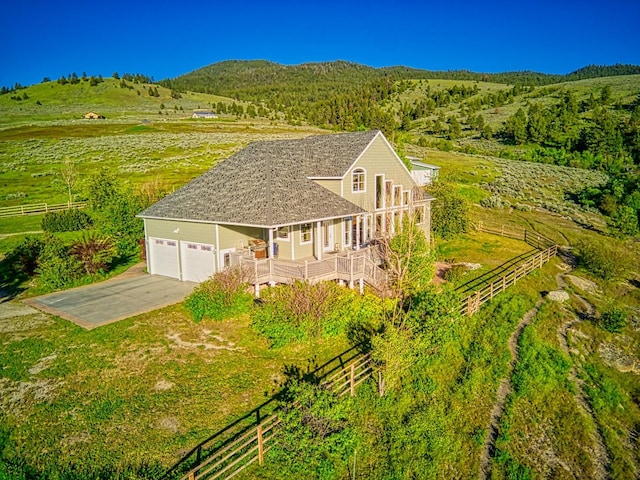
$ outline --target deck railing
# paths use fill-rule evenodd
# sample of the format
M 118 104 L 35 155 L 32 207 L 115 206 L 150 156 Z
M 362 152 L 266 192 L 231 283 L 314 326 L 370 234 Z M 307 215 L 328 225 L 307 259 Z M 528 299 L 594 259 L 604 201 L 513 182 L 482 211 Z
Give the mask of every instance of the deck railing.
M 374 248 L 367 248 L 362 250 L 329 256 L 320 260 L 305 261 L 297 263 L 292 261 L 273 259 L 259 259 L 249 258 L 243 253 L 233 254 L 231 265 L 244 267 L 249 275 L 248 282 L 255 284 L 262 284 L 271 282 L 286 283 L 297 280 L 306 281 L 313 283 L 325 280 L 340 280 L 348 282 L 351 286 L 356 282 L 362 280 L 372 286 L 379 288 L 387 279 L 386 273 L 378 266 L 379 258 Z

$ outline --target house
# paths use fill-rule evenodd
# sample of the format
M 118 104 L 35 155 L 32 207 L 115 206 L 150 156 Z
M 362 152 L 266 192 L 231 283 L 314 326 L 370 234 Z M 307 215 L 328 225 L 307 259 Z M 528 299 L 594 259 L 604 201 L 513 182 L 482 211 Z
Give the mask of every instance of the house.
M 409 160 L 412 167 L 411 174 L 414 179 L 419 186 L 431 185 L 438 179 L 440 167 L 422 162 L 416 157 L 407 157 Z
M 209 119 L 214 119 L 219 117 L 213 112 L 209 111 L 194 111 L 192 115 L 192 118 L 197 119 L 202 119 L 200 118 Z
M 434 199 L 417 186 L 410 173 L 382 133 L 378 131 L 311 136 L 303 139 L 255 142 L 139 214 L 144 219 L 148 272 L 189 281 L 202 281 L 218 271 L 240 263 L 250 268 L 256 288 L 262 283 L 286 282 L 297 278 L 314 281 L 325 279 L 343 280 L 350 283 L 368 281 L 380 274 L 367 255 L 367 247 L 377 239 L 393 233 L 403 215 L 412 214 L 427 236 L 430 230 L 430 202 Z
M 85 119 L 89 119 L 93 120 L 98 119 L 105 119 L 105 117 L 94 112 L 89 112 L 83 115 L 84 120 Z

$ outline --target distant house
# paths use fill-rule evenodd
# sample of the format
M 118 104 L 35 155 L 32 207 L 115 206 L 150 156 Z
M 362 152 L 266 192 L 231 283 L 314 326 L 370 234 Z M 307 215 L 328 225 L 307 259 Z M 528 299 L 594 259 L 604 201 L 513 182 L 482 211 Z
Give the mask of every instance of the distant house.
M 258 284 L 288 282 L 292 279 L 357 281 L 374 282 L 371 276 L 376 268 L 367 268 L 368 246 L 394 233 L 404 216 L 412 214 L 421 229 L 429 236 L 431 198 L 417 184 L 381 131 L 365 132 L 311 136 L 303 139 L 255 142 L 139 214 L 145 224 L 148 269 L 150 273 L 199 282 L 226 268 L 240 264 L 248 267 L 258 291 Z
M 420 186 L 430 185 L 438 179 L 440 167 L 422 162 L 415 157 L 407 157 L 410 161 L 412 167 L 411 174 L 415 182 Z
M 83 115 L 84 120 L 85 119 L 89 119 L 93 120 L 98 119 L 105 119 L 105 116 L 97 114 L 98 113 L 93 112 L 89 112 Z
M 194 111 L 192 118 L 197 119 L 214 119 L 219 117 L 213 112 L 211 111 Z

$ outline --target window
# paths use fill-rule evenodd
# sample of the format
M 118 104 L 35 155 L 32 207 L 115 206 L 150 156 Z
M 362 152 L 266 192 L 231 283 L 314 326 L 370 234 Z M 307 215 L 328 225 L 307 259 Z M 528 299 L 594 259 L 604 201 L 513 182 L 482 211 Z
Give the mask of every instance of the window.
M 358 168 L 352 171 L 352 192 L 365 192 L 365 172 L 363 168 Z
M 311 223 L 306 223 L 301 225 L 300 234 L 300 243 L 302 244 L 311 242 Z
M 285 226 L 283 227 L 279 227 L 277 230 L 277 239 L 282 240 L 288 241 L 289 239 L 290 228 L 289 226 Z
M 415 220 L 417 224 L 421 224 L 424 223 L 424 213 L 423 208 L 422 206 L 415 208 Z
M 401 205 L 402 191 L 402 187 L 400 186 L 394 186 L 394 200 L 393 205 L 395 206 L 399 206 Z
M 344 237 L 344 246 L 347 247 L 351 245 L 351 218 L 346 218 L 348 219 L 344 219 L 343 223 Z
M 403 191 L 403 205 L 409 205 L 409 191 Z

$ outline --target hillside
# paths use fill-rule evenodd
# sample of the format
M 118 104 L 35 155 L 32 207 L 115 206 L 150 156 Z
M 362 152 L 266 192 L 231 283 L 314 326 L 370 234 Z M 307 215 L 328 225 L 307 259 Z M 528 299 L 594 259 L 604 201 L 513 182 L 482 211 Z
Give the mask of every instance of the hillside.
M 22 123 L 32 123 L 36 121 L 54 121 L 80 119 L 83 114 L 93 111 L 105 116 L 107 120 L 158 117 L 161 111 L 163 115 L 178 118 L 189 117 L 194 109 L 210 109 L 219 103 L 231 105 L 235 102 L 231 98 L 203 93 L 184 92 L 178 95 L 172 93 L 170 89 L 154 84 L 128 82 L 111 78 L 106 78 L 95 86 L 88 81 L 81 81 L 76 84 L 69 83 L 61 84 L 55 81 L 45 82 L 0 95 L 0 127 Z
M 308 63 L 289 66 L 263 60 L 247 61 L 230 60 L 209 65 L 177 77 L 160 81 L 163 85 L 181 90 L 197 91 L 231 96 L 238 95 L 254 100 L 264 91 L 278 87 L 292 92 L 306 84 L 311 84 L 320 91 L 326 86 L 331 85 L 341 90 L 347 86 L 353 87 L 385 77 L 396 80 L 411 79 L 436 79 L 486 81 L 495 83 L 525 85 L 545 85 L 582 79 L 635 74 L 640 74 L 640 66 L 626 65 L 600 66 L 592 65 L 565 75 L 555 75 L 529 71 L 493 73 L 472 72 L 465 70 L 443 71 L 432 71 L 401 66 L 375 68 L 360 64 L 343 61 Z

